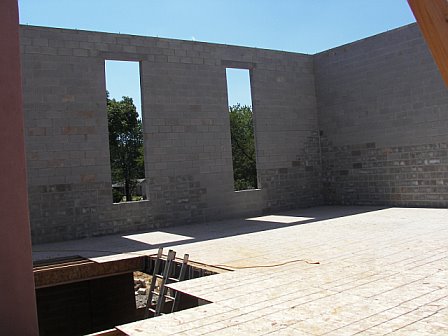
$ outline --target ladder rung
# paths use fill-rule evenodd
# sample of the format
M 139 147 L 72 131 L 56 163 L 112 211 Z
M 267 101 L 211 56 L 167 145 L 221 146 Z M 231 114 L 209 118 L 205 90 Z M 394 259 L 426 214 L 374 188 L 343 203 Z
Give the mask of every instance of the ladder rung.
M 173 272 L 175 273 L 177 268 L 176 263 L 176 252 L 170 249 L 166 256 L 163 256 L 163 249 L 159 248 L 156 259 L 152 258 L 155 262 L 151 284 L 149 291 L 150 294 L 147 301 L 147 306 L 152 306 L 153 299 L 157 302 L 154 308 L 147 308 L 145 315 L 147 317 L 149 312 L 153 312 L 154 316 L 165 315 L 161 312 L 166 301 L 171 301 L 172 305 L 171 312 L 175 311 L 178 304 L 177 294 L 169 295 L 165 285 L 171 283 L 176 283 L 184 280 L 187 265 L 189 257 L 189 255 L 185 254 L 180 268 L 179 277 L 175 278 Z M 159 284 L 159 291 L 156 291 L 157 279 L 161 280 Z M 160 269 L 162 260 L 164 262 L 163 271 Z M 157 300 L 152 296 L 157 295 Z M 157 272 L 161 271 L 161 273 Z

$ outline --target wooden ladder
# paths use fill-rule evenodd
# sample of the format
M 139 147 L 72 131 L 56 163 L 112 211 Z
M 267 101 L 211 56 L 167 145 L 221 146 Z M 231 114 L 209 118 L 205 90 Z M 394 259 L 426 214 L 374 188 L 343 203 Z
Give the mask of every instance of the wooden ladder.
M 163 248 L 159 248 L 155 262 L 151 283 L 150 285 L 148 298 L 145 313 L 145 318 L 149 318 L 151 312 L 153 317 L 163 315 L 162 311 L 166 302 L 172 302 L 171 311 L 172 312 L 176 311 L 179 304 L 179 295 L 177 291 L 172 295 L 169 295 L 166 286 L 168 284 L 178 282 L 184 280 L 186 274 L 189 255 L 185 253 L 177 279 L 175 276 L 176 270 L 175 260 L 176 252 L 170 249 L 165 260 L 163 256 Z M 152 302 L 155 296 L 157 296 L 155 308 L 152 308 Z M 165 265 L 162 272 L 160 273 L 161 264 L 164 259 L 165 261 Z M 157 284 L 157 279 L 160 279 L 159 288 L 157 292 L 156 288 Z

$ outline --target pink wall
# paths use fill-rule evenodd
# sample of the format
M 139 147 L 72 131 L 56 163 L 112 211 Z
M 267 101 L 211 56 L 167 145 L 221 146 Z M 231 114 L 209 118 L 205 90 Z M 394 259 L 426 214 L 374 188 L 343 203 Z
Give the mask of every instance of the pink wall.
M 0 58 L 0 223 L 0 335 L 38 335 L 38 330 L 32 267 L 30 231 L 29 224 L 23 127 L 22 97 L 21 88 L 19 39 L 18 28 L 18 5 L 16 0 L 0 0 L 0 43 L 1 47 Z

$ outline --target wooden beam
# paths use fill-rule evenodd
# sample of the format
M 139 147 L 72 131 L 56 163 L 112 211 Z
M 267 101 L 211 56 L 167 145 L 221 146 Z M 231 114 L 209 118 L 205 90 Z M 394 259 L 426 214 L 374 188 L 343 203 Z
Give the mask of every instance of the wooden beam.
M 425 39 L 432 53 L 434 59 L 438 66 L 447 86 L 448 86 L 448 0 L 407 0 L 412 10 Z
M 138 271 L 144 271 L 145 263 L 145 256 L 121 259 L 107 262 L 99 263 L 87 259 L 81 260 L 52 263 L 40 266 L 35 266 L 33 271 L 34 274 L 35 288 L 41 288 L 76 282 L 81 281 Z
M 115 329 L 111 329 L 102 331 L 95 333 L 87 335 L 89 336 L 124 336 L 128 335 L 122 332 L 117 329 L 113 328 Z
M 22 106 L 21 70 L 20 61 L 18 0 L 0 0 L 0 158 L 0 190 L 7 191 L 0 194 L 0 335 L 38 335 L 38 326 L 33 279 L 31 245 L 26 177 L 25 143 L 24 138 L 24 118 Z

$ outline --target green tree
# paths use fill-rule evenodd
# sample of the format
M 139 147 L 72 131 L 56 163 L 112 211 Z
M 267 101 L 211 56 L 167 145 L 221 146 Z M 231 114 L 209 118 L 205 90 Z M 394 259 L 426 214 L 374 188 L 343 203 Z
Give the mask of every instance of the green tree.
M 254 133 L 252 108 L 249 106 L 243 106 L 237 104 L 229 107 L 231 136 L 232 152 L 233 163 L 234 181 L 235 190 L 241 190 L 257 188 L 256 158 Z
M 109 99 L 109 94 L 107 91 L 107 106 L 109 134 L 110 159 L 112 174 L 112 183 L 124 183 L 124 192 L 127 201 L 131 201 L 133 191 L 136 185 L 136 180 L 140 178 L 144 178 L 143 141 L 142 122 L 139 118 L 134 104 L 132 98 L 124 96 L 120 101 L 113 99 Z

